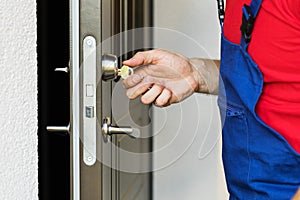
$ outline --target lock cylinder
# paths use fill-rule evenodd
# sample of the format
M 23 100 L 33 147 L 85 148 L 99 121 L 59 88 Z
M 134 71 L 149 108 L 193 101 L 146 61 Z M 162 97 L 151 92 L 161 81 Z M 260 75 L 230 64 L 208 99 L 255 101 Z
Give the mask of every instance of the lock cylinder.
M 102 57 L 102 80 L 107 81 L 113 80 L 117 78 L 118 74 L 118 60 L 116 56 L 111 54 L 104 54 Z
M 102 80 L 104 81 L 108 81 L 113 80 L 120 76 L 124 79 L 126 79 L 126 78 L 134 73 L 132 68 L 129 67 L 125 65 L 121 67 L 121 69 L 118 68 L 118 60 L 116 56 L 111 54 L 104 54 L 102 57 Z

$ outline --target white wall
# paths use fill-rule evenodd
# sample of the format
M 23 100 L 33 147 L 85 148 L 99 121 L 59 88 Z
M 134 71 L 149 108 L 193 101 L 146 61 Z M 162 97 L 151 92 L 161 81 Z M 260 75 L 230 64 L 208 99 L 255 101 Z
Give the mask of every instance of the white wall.
M 164 108 L 154 108 L 153 112 L 154 126 L 154 152 L 154 182 L 154 200 L 197 200 L 201 199 L 210 200 L 223 200 L 228 199 L 221 159 L 221 129 L 219 115 L 216 101 L 218 97 L 207 95 L 196 94 L 179 104 Z M 216 1 L 208 0 L 157 0 L 155 3 L 155 23 L 154 46 L 174 51 L 182 54 L 188 57 L 197 57 L 219 59 L 219 52 L 220 30 L 217 15 L 217 9 Z
M 8 0 L 1 0 L 0 7 L 0 105 L 0 200 L 8 200 L 33 200 L 38 199 L 38 177 L 37 134 L 37 72 L 36 49 L 36 0 L 30 0 L 14 1 Z

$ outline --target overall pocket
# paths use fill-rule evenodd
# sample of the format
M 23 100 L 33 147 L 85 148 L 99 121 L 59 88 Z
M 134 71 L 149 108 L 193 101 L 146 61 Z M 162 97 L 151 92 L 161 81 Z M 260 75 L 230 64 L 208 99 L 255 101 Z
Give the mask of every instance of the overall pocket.
M 243 196 L 247 199 L 249 196 L 245 197 L 245 194 L 251 195 L 251 189 L 249 188 L 248 179 L 250 162 L 249 147 L 249 142 L 248 127 L 245 109 L 241 105 L 227 101 L 219 97 L 218 102 L 222 123 L 222 135 L 223 141 L 222 145 L 223 153 L 222 153 L 224 168 L 226 176 L 227 185 L 230 195 L 237 197 Z

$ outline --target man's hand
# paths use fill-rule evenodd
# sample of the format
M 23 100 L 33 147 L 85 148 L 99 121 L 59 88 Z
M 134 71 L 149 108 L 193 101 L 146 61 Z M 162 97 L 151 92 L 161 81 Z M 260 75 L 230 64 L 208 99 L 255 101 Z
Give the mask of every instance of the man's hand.
M 140 52 L 130 59 L 123 62 L 126 65 L 133 67 L 141 66 L 135 69 L 135 73 L 122 82 L 127 91 L 127 95 L 131 100 L 141 95 L 142 95 L 141 100 L 144 104 L 149 104 L 153 102 L 158 106 L 165 106 L 179 102 L 186 98 L 195 92 L 195 91 L 209 93 L 209 85 L 203 76 L 202 72 L 205 67 L 205 61 L 200 59 L 196 62 L 189 59 L 181 55 L 163 50 L 159 49 L 148 51 Z M 198 63 L 196 68 L 194 63 Z M 197 69 L 201 67 L 201 70 Z

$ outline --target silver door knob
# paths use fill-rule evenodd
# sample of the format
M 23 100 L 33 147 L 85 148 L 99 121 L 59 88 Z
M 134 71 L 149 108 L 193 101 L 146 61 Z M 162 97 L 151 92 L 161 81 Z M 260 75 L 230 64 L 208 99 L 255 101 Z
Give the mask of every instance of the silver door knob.
M 111 135 L 109 136 L 116 134 L 125 134 L 131 137 L 135 138 L 137 137 L 134 133 L 133 129 L 130 127 L 119 127 L 111 126 L 110 118 L 107 117 L 103 119 L 102 129 L 102 133 L 105 135 Z

